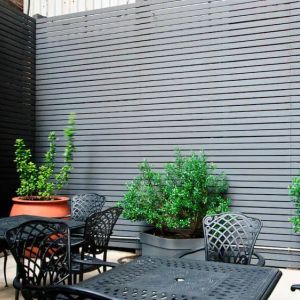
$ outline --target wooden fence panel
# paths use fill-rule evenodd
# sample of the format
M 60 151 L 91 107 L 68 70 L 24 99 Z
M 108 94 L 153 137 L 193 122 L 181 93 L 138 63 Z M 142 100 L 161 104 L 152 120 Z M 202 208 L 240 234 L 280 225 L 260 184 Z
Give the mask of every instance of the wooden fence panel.
M 46 148 L 48 131 L 54 129 L 61 135 L 69 113 L 73 110 L 77 115 L 75 169 L 65 193 L 72 194 L 91 191 L 106 195 L 109 206 L 121 200 L 125 190 L 125 184 L 137 175 L 137 166 L 145 157 L 158 169 L 172 159 L 174 147 L 180 146 L 185 154 L 203 149 L 211 160 L 229 175 L 233 210 L 261 218 L 264 226 L 257 245 L 261 247 L 272 247 L 277 249 L 263 251 L 269 265 L 299 267 L 300 237 L 292 232 L 289 220 L 294 211 L 287 189 L 292 177 L 298 173 L 300 148 L 299 97 L 300 2 L 289 0 L 235 0 L 219 1 L 193 0 L 177 1 L 157 0 L 138 1 L 134 4 L 37 20 L 37 48 L 36 59 L 37 81 L 37 153 L 39 157 Z M 114 246 L 139 247 L 136 239 L 144 226 L 121 219 L 117 225 L 116 232 L 122 239 L 114 241 Z M 63 148 L 63 142 L 58 142 L 60 152 Z

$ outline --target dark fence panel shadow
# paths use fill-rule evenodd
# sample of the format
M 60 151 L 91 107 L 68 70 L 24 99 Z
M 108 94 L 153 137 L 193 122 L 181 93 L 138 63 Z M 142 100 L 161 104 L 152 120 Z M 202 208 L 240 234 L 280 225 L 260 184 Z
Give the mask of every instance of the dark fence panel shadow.
M 8 216 L 11 205 L 11 198 L 15 193 L 18 183 L 15 169 L 14 158 L 14 144 L 16 138 L 23 138 L 29 146 L 33 147 L 34 141 L 34 128 L 35 124 L 34 120 L 35 92 L 35 19 L 27 16 L 2 0 L 0 2 L 0 199 L 1 203 L 0 216 Z

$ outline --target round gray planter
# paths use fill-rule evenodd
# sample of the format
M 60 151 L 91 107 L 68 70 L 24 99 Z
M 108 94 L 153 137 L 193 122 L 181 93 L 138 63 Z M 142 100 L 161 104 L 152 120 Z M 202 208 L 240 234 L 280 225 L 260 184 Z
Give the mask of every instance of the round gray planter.
M 147 232 L 142 232 L 144 233 L 140 233 L 140 240 L 142 248 L 142 255 L 159 256 L 171 257 L 175 255 L 180 252 L 187 250 L 203 247 L 204 245 L 204 238 L 180 239 L 165 238 L 157 236 Z M 188 256 L 188 258 L 196 258 L 194 259 L 204 258 L 204 251 L 200 251 L 202 252 Z

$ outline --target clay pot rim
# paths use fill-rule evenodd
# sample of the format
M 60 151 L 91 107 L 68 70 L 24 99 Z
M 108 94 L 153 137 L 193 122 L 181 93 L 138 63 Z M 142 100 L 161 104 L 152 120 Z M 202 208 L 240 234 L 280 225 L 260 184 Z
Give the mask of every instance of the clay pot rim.
M 54 198 L 50 200 L 33 200 L 23 199 L 27 197 L 25 196 L 17 196 L 19 197 L 14 197 L 12 198 L 13 202 L 20 203 L 42 203 L 40 204 L 45 203 L 49 204 L 54 203 L 59 203 L 69 201 L 69 197 L 63 196 L 51 196 Z M 40 198 L 40 196 L 32 196 L 35 198 Z

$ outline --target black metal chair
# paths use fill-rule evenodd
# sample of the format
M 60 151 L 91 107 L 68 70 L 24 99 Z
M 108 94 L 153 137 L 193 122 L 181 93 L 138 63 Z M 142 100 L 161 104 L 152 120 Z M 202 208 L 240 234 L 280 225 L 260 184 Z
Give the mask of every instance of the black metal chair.
M 93 213 L 101 211 L 105 203 L 105 197 L 101 195 L 99 195 L 95 193 L 85 193 L 87 194 L 76 195 L 72 197 L 71 202 L 71 218 L 77 221 L 86 221 L 87 217 Z
M 56 222 L 50 222 L 39 220 L 26 222 L 15 228 L 8 230 L 5 236 L 10 250 L 17 264 L 17 275 L 12 284 L 16 290 L 16 299 L 18 299 L 20 289 L 25 300 L 40 299 L 44 287 L 52 284 L 71 283 L 70 270 L 70 235 L 68 226 L 64 223 Z
M 0 253 L 3 253 L 4 260 L 3 269 L 4 274 L 5 286 L 8 287 L 6 272 L 7 260 L 8 254 L 6 249 L 7 245 L 6 247 L 6 242 L 5 242 L 1 240 L 0 243 Z
M 122 208 L 116 207 L 112 207 L 100 212 L 96 212 L 88 217 L 86 221 L 84 232 L 84 236 L 82 245 L 80 253 L 72 253 L 72 272 L 74 275 L 74 282 L 76 282 L 76 276 L 79 275 L 81 280 L 83 280 L 83 274 L 97 269 L 102 266 L 105 272 L 107 266 L 112 267 L 118 266 L 118 264 L 107 262 L 107 255 L 108 245 L 114 226 L 122 212 Z M 99 254 L 103 254 L 103 259 L 96 258 L 96 255 L 101 255 Z
M 81 287 L 77 285 L 60 285 L 58 286 L 51 286 L 47 287 L 44 289 L 44 293 L 45 297 L 44 296 L 43 300 L 112 300 L 116 299 L 101 293 L 89 290 L 85 288 Z
M 257 266 L 264 266 L 265 262 L 264 258 L 259 254 L 254 252 L 254 246 L 263 223 L 258 219 L 249 217 L 243 214 L 237 213 L 224 213 L 211 216 L 206 216 L 203 220 L 203 230 L 205 238 L 205 247 L 203 247 L 178 254 L 177 257 L 181 258 L 189 254 L 195 253 L 202 250 L 205 250 L 205 258 L 209 261 L 216 261 L 228 263 L 244 264 L 247 265 L 251 263 L 252 256 L 254 256 L 258 259 Z

